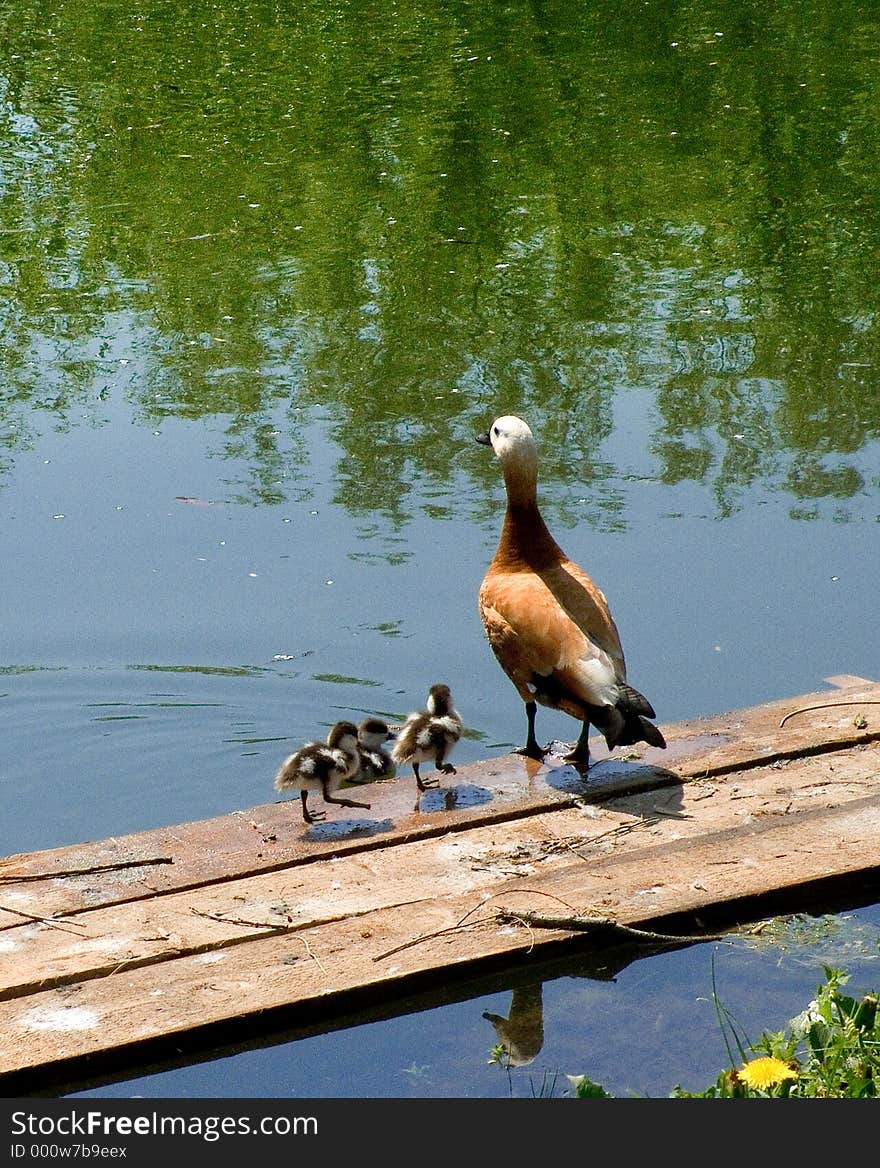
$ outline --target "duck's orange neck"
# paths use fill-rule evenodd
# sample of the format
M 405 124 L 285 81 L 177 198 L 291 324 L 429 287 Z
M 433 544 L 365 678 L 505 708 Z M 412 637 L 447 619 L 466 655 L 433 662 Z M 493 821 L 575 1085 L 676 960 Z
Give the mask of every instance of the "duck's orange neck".
M 509 501 L 495 558 L 496 563 L 509 569 L 517 566 L 526 567 L 535 572 L 558 563 L 563 556 L 562 551 L 550 533 L 540 513 L 536 502 L 533 497 L 530 502 L 520 503 Z
M 521 453 L 519 458 L 502 463 L 507 499 L 507 506 L 499 544 L 495 557 L 495 565 L 510 570 L 518 567 L 540 571 L 564 558 L 562 551 L 551 535 L 540 512 L 537 501 L 537 460 L 532 452 Z

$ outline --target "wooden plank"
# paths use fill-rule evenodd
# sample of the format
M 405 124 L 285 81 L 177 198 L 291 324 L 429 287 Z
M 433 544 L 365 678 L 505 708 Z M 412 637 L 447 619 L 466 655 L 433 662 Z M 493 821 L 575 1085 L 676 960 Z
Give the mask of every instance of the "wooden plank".
M 379 908 L 368 913 L 290 933 L 135 969 L 120 968 L 116 975 L 0 1003 L 0 1026 L 9 1052 L 3 1060 L 0 1083 L 7 1092 L 26 1068 L 61 1071 L 61 1065 L 85 1058 L 93 1071 L 100 1053 L 125 1051 L 142 1059 L 149 1044 L 232 1020 L 266 1020 L 274 1010 L 288 1018 L 318 1008 L 324 1016 L 370 994 L 386 1000 L 473 966 L 476 937 L 482 961 L 525 959 L 552 946 L 577 944 L 562 930 L 541 931 L 497 923 L 494 906 L 541 912 L 564 903 L 581 911 L 598 910 L 631 924 L 661 925 L 664 915 L 711 901 L 739 900 L 766 886 L 766 871 L 773 867 L 781 883 L 802 880 L 801 858 L 808 849 L 823 877 L 871 864 L 876 860 L 876 837 L 880 824 L 880 804 L 871 798 L 840 808 L 810 811 L 810 849 L 805 848 L 803 816 L 780 830 L 763 825 L 749 836 L 748 849 L 733 863 L 730 858 L 740 840 L 724 832 L 712 851 L 696 854 L 685 845 L 657 851 L 647 872 L 643 854 L 594 862 L 572 861 L 530 878 L 526 888 L 521 879 L 500 884 L 490 905 L 469 894 Z M 455 929 L 467 916 L 469 929 Z
M 166 827 L 106 840 L 0 859 L 0 905 L 46 916 L 129 900 L 295 864 L 310 863 L 325 856 L 372 849 L 574 804 L 585 799 L 598 802 L 620 794 L 663 787 L 753 767 L 763 763 L 875 741 L 880 737 L 880 704 L 880 685 L 854 678 L 858 684 L 839 692 L 824 692 L 663 727 L 670 748 L 665 752 L 646 747 L 637 759 L 608 758 L 601 741 L 593 744 L 597 763 L 585 782 L 573 768 L 552 757 L 543 765 L 513 754 L 459 768 L 459 776 L 445 782 L 444 790 L 423 796 L 415 811 L 415 785 L 409 775 L 367 787 L 373 806 L 368 818 L 342 810 L 329 822 L 306 829 L 292 800 L 266 804 L 203 821 Z M 779 721 L 792 711 L 812 705 L 843 702 L 790 719 L 780 732 Z M 0 909 L 0 929 L 17 926 L 21 918 Z M 854 725 L 859 713 L 866 719 L 864 728 Z
M 584 779 L 557 759 L 540 765 L 513 755 L 461 768 L 452 788 L 423 797 L 419 810 L 410 778 L 369 788 L 377 821 L 341 819 L 308 829 L 284 803 L 99 843 L 10 858 L 0 869 L 0 1085 L 12 1094 L 128 1061 L 142 1061 L 186 1036 L 190 1048 L 244 1024 L 265 1027 L 292 1019 L 337 1018 L 367 1002 L 391 1011 L 399 998 L 512 963 L 530 963 L 595 942 L 559 929 L 526 929 L 496 917 L 499 905 L 521 912 L 599 913 L 625 924 L 657 929 L 696 914 L 755 914 L 781 894 L 873 886 L 880 878 L 876 841 L 880 817 L 880 686 L 860 681 L 849 688 L 666 728 L 671 750 L 633 761 L 605 760 Z
M 524 930 L 495 920 L 496 906 L 533 911 L 597 911 L 622 922 L 655 927 L 669 917 L 851 874 L 863 879 L 876 866 L 880 800 L 873 794 L 880 744 L 858 750 L 857 764 L 824 755 L 756 769 L 735 781 L 695 782 L 677 792 L 640 792 L 597 810 L 559 808 L 538 816 L 299 867 L 84 913 L 63 919 L 66 927 L 88 926 L 88 938 L 32 924 L 5 935 L 28 941 L 3 973 L 8 977 L 31 946 L 32 983 L 6 989 L 19 995 L 0 1002 L 0 1084 L 20 1082 L 28 1068 L 42 1076 L 83 1060 L 93 1068 L 103 1056 L 148 1049 L 186 1031 L 202 1031 L 244 1018 L 320 1008 L 325 1016 L 349 1008 L 355 999 L 392 997 L 487 962 L 537 959 L 553 946 L 578 944 L 560 930 Z M 418 936 L 450 928 L 468 917 L 469 928 L 411 944 Z M 644 818 L 645 800 L 667 799 L 653 819 Z M 41 961 L 57 988 L 41 988 L 37 978 Z M 255 921 L 279 922 L 283 930 L 270 935 Z M 130 929 L 118 951 L 120 922 Z M 327 920 L 328 891 L 334 912 Z
M 618 797 L 589 818 L 577 810 L 560 809 L 525 819 L 481 826 L 435 838 L 413 840 L 393 848 L 343 855 L 331 861 L 287 868 L 68 915 L 53 922 L 22 922 L 5 932 L 6 952 L 0 951 L 0 1000 L 81 979 L 110 975 L 123 964 L 128 967 L 223 947 L 273 930 L 307 926 L 423 898 L 427 888 L 435 898 L 472 892 L 488 895 L 509 875 L 529 875 L 535 866 L 578 855 L 674 842 L 743 827 L 753 818 L 795 814 L 814 807 L 838 806 L 861 799 L 876 788 L 880 764 L 880 744 L 875 742 L 848 759 L 844 776 L 836 778 L 833 762 L 820 755 L 747 772 L 735 782 L 703 780 L 687 791 L 665 790 Z M 768 876 L 768 890 L 776 875 Z

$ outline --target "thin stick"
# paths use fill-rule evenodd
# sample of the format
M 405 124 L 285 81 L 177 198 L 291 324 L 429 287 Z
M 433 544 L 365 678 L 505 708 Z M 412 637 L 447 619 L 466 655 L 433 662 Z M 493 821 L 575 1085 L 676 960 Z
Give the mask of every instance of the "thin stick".
M 276 933 L 290 933 L 305 946 L 307 954 L 318 966 L 322 973 L 327 974 L 327 970 L 312 951 L 306 938 L 300 935 L 298 931 L 309 926 L 302 924 L 297 924 L 262 922 L 223 915 L 202 910 L 190 906 L 190 911 L 196 915 L 223 923 L 227 923 L 247 927 L 264 928 Z
M 822 703 L 800 708 L 789 712 L 782 718 L 779 724 L 779 728 L 782 728 L 789 719 L 799 714 L 842 706 L 851 706 L 880 705 L 880 700 L 871 699 L 855 700 L 856 699 L 833 702 Z
M 486 924 L 484 920 L 476 921 L 466 926 L 467 918 L 484 906 L 491 900 L 500 895 L 509 895 L 515 893 L 526 893 L 530 895 L 542 895 L 554 900 L 568 908 L 573 908 L 568 903 L 552 894 L 540 890 L 524 889 L 509 889 L 504 893 L 493 894 L 470 909 L 464 915 L 455 925 L 415 937 L 393 948 L 373 957 L 372 961 L 378 961 L 427 940 L 433 939 L 475 924 Z
M 0 905 L 0 910 L 26 919 L 31 921 L 45 924 L 53 928 L 73 933 L 80 936 L 84 935 L 76 930 L 83 929 L 87 935 L 87 932 L 84 925 L 77 924 L 72 927 L 66 927 L 49 918 L 40 915 L 36 915 L 12 908 L 5 905 Z M 15 927 L 13 926 L 3 926 L 2 928 Z
M 640 939 L 664 942 L 693 942 L 722 939 L 723 934 L 706 934 L 685 936 L 664 934 L 622 924 L 610 918 L 578 914 L 571 916 L 558 916 L 498 908 L 498 917 L 504 920 L 519 921 L 528 926 L 583 931 L 607 929 Z
M 136 867 L 163 864 L 174 864 L 174 859 L 170 856 L 157 856 L 138 860 L 122 861 L 76 869 L 68 869 L 49 872 L 12 875 L 5 875 L 0 872 L 0 883 L 18 883 L 31 882 L 49 879 L 93 874 Z
M 400 952 L 419 943 L 449 934 L 465 928 L 470 928 L 477 924 L 487 924 L 485 920 L 476 921 L 467 923 L 463 920 L 451 926 L 415 937 L 377 955 L 373 956 L 372 961 L 377 962 Z
M 275 923 L 264 921 L 257 921 L 206 911 L 190 906 L 190 911 L 195 915 L 222 923 L 246 927 L 263 928 L 278 932 L 293 931 L 304 926 L 302 924 L 296 925 L 285 923 Z
M 312 951 L 306 938 L 297 934 L 294 939 L 301 941 L 304 945 L 308 956 L 314 961 L 325 976 L 327 975 L 327 971 L 321 962 Z

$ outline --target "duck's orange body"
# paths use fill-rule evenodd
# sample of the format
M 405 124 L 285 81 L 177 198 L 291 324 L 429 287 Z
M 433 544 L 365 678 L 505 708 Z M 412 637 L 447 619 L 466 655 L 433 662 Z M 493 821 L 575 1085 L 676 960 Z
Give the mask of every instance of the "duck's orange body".
M 537 704 L 560 710 L 584 723 L 577 744 L 567 758 L 585 767 L 589 758 L 588 735 L 591 723 L 602 731 L 609 748 L 644 741 L 663 748 L 666 744 L 660 731 L 648 719 L 656 716 L 648 700 L 627 684 L 625 662 L 618 632 L 603 593 L 579 566 L 568 559 L 547 528 L 537 504 L 537 453 L 531 430 L 521 419 L 509 416 L 497 419 L 488 434 L 477 439 L 493 448 L 501 464 L 507 493 L 507 507 L 498 548 L 482 583 L 479 595 L 479 608 L 489 644 L 526 705 L 529 737 L 521 752 L 540 759 L 546 752 L 536 742 L 534 724 Z

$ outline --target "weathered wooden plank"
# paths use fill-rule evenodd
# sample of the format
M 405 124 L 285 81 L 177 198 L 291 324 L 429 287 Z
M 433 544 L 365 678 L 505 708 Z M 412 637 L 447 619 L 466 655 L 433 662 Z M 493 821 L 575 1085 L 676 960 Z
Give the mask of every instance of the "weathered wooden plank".
M 4 931 L 0 957 L 0 1000 L 66 982 L 109 975 L 122 965 L 129 967 L 236 944 L 274 928 L 301 927 L 422 899 L 429 888 L 435 898 L 472 892 L 489 894 L 507 875 L 529 875 L 537 864 L 566 861 L 575 849 L 582 856 L 657 846 L 741 827 L 756 817 L 792 815 L 817 806 L 839 806 L 879 789 L 880 742 L 849 754 L 841 776 L 840 762 L 821 754 L 745 772 L 735 780 L 702 780 L 689 786 L 620 796 L 587 816 L 578 810 L 565 809 L 400 844 L 393 848 L 357 853 L 72 914 L 57 922 L 21 923 Z M 776 873 L 769 872 L 765 891 L 773 887 Z
M 368 787 L 373 807 L 368 818 L 344 812 L 329 822 L 306 828 L 290 801 L 267 804 L 211 819 L 0 860 L 0 906 L 46 916 L 155 895 L 162 892 L 318 860 L 322 856 L 373 849 L 574 804 L 584 799 L 599 802 L 618 795 L 670 786 L 799 756 L 871 742 L 880 738 L 880 704 L 880 685 L 846 677 L 859 683 L 841 692 L 827 691 L 664 727 L 669 750 L 644 749 L 638 762 L 608 757 L 600 741 L 594 745 L 597 764 L 586 780 L 555 758 L 542 765 L 512 754 L 463 767 L 443 790 L 422 797 L 419 810 L 414 810 L 416 792 L 410 775 Z M 823 703 L 828 707 L 794 717 L 780 730 L 779 721 L 794 710 Z M 0 930 L 18 925 L 21 918 L 0 908 Z M 867 724 L 855 725 L 860 713 Z
M 30 1067 L 58 1073 L 74 1060 L 87 1059 L 93 1071 L 101 1054 L 126 1049 L 132 1054 L 183 1032 L 201 1031 L 207 1040 L 211 1027 L 234 1019 L 261 1018 L 264 1025 L 270 1012 L 319 1009 L 326 1016 L 368 996 L 390 998 L 473 967 L 475 948 L 480 961 L 526 959 L 568 939 L 564 931 L 528 929 L 497 921 L 495 908 L 546 913 L 566 906 L 575 912 L 598 912 L 626 923 L 656 928 L 670 915 L 763 894 L 770 869 L 777 889 L 803 884 L 807 857 L 811 880 L 876 868 L 880 802 L 872 796 L 841 807 L 823 808 L 720 832 L 694 846 L 692 839 L 584 861 L 573 859 L 527 878 L 510 878 L 497 884 L 491 901 L 470 893 L 413 901 L 275 936 L 133 969 L 122 966 L 116 974 L 0 1003 L 0 1031 L 4 1036 L 0 1087 Z
M 205 821 L 2 861 L 0 877 L 0 1085 L 11 1091 L 107 1065 L 123 1056 L 139 1060 L 187 1033 L 189 1042 L 208 1042 L 225 1028 L 292 1017 L 338 1017 L 363 1002 L 387 1002 L 500 964 L 543 960 L 559 947 L 585 944 L 561 930 L 526 930 L 496 919 L 498 905 L 523 912 L 590 912 L 649 928 L 728 906 L 757 913 L 779 893 L 874 885 L 880 878 L 875 838 L 880 819 L 880 686 L 860 681 L 839 693 L 823 693 L 665 728 L 671 749 L 628 761 L 599 761 L 586 780 L 555 758 L 542 765 L 512 755 L 462 768 L 453 785 L 424 797 L 417 808 L 410 777 L 370 788 L 370 820 L 341 819 L 306 829 L 294 808 L 278 803 Z

